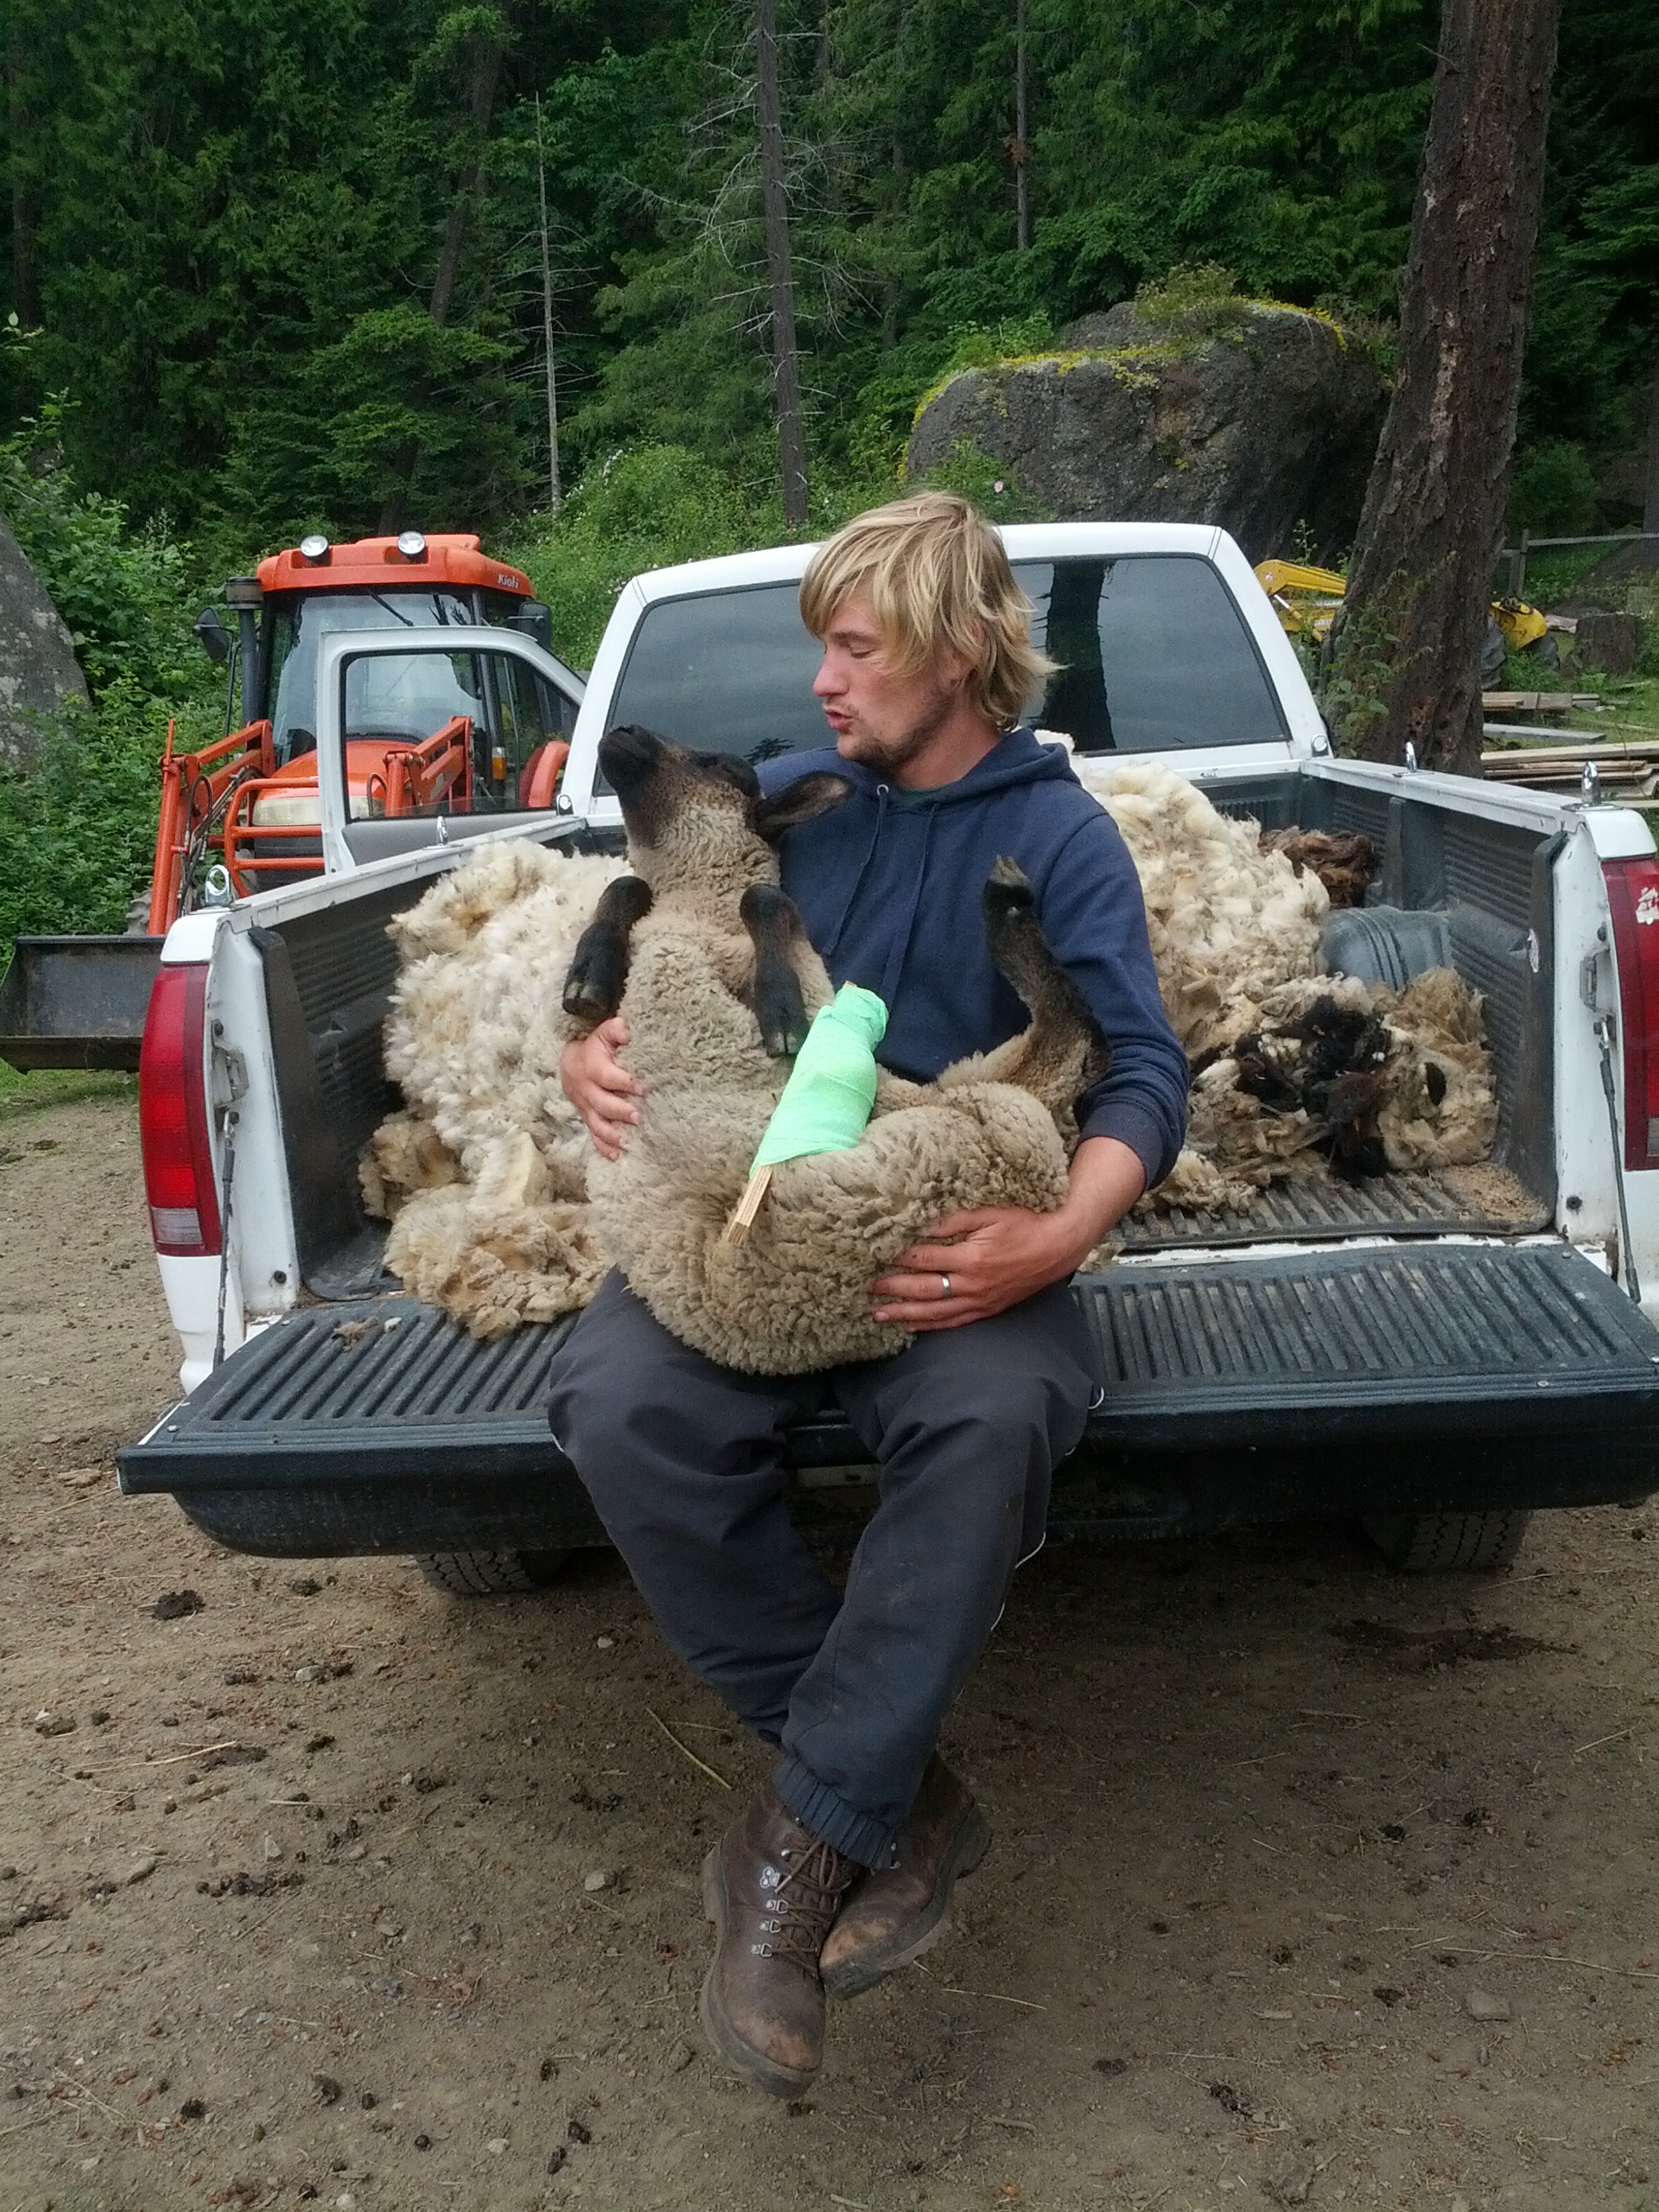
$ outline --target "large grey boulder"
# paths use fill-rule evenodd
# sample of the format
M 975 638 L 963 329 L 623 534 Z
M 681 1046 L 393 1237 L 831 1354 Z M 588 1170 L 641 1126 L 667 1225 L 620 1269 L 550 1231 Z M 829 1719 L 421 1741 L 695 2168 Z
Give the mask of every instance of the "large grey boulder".
M 0 760 L 15 760 L 27 755 L 44 719 L 57 715 L 69 700 L 86 700 L 88 687 L 76 661 L 70 634 L 3 517 L 0 515 Z
M 1000 465 L 1058 519 L 1212 522 L 1231 532 L 1252 561 L 1290 552 L 1292 529 L 1300 521 L 1311 532 L 1316 559 L 1334 560 L 1352 541 L 1387 405 L 1387 386 L 1369 349 L 1324 317 L 1291 308 L 1237 301 L 1211 317 L 1150 320 L 1128 302 L 1073 326 L 1055 352 L 957 374 L 920 410 L 908 446 L 908 467 L 914 475 L 946 462 L 965 444 Z

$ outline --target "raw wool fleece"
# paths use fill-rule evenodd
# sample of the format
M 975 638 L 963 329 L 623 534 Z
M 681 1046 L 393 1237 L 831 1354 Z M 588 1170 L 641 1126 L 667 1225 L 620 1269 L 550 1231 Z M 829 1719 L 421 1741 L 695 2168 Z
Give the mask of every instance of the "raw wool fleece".
M 1166 1182 L 1140 1202 L 1142 1208 L 1246 1211 L 1258 1192 L 1328 1145 L 1332 1126 L 1309 1110 L 1274 1109 L 1238 1085 L 1234 1048 L 1252 1036 L 1265 1038 L 1270 1055 L 1293 1063 L 1295 1053 L 1277 1048 L 1276 1035 L 1322 998 L 1380 1019 L 1390 1045 L 1376 1126 L 1389 1169 L 1401 1171 L 1467 1165 L 1486 1158 L 1497 1133 L 1498 1108 L 1481 1017 L 1482 999 L 1449 969 L 1431 969 L 1396 993 L 1348 977 L 1321 975 L 1321 935 L 1333 902 L 1316 873 L 1309 837 L 1263 837 L 1253 820 L 1224 817 L 1190 781 L 1152 760 L 1074 756 L 1073 769 L 1116 822 L 1141 878 L 1152 945 L 1166 1011 L 1194 1067 L 1187 1143 Z M 1345 866 L 1362 856 L 1345 849 Z M 1290 855 L 1307 860 L 1299 874 Z
M 1389 1169 L 1401 1172 L 1468 1165 L 1486 1158 L 1497 1133 L 1497 1105 L 1482 1032 L 1480 998 L 1451 970 L 1436 968 L 1413 977 L 1399 993 L 1340 975 L 1303 979 L 1277 988 L 1264 998 L 1261 1022 L 1248 1042 L 1295 1085 L 1304 1049 L 1291 1029 L 1322 1001 L 1380 1022 L 1389 1046 L 1374 1121 Z M 1216 1059 L 1197 1074 L 1191 1092 L 1188 1150 L 1195 1155 L 1196 1167 L 1180 1184 L 1173 1176 L 1156 1196 L 1166 1205 L 1240 1206 L 1299 1158 L 1327 1144 L 1333 1125 L 1306 1107 L 1276 1111 L 1239 1085 L 1239 1058 L 1230 1053 Z M 1211 1176 L 1226 1188 L 1206 1199 L 1197 1195 Z
M 576 941 L 605 884 L 623 871 L 620 860 L 556 854 L 525 840 L 504 839 L 479 846 L 389 927 L 404 959 L 385 1028 L 386 1067 L 403 1089 L 407 1108 L 380 1124 L 359 1164 L 368 1210 L 392 1222 L 385 1261 L 415 1293 L 441 1306 L 480 1337 L 495 1337 L 526 1322 L 550 1320 L 588 1302 L 605 1269 L 585 1207 L 586 1135 L 557 1082 L 564 1034 L 558 994 Z
M 1317 972 L 1321 934 L 1331 908 L 1328 895 L 1311 868 L 1299 875 L 1282 852 L 1262 850 L 1255 823 L 1224 817 L 1191 781 L 1143 757 L 1116 761 L 1079 754 L 1072 760 L 1076 775 L 1113 817 L 1135 863 L 1146 906 L 1149 937 L 1166 1012 L 1188 1055 L 1194 1062 L 1258 1025 L 1264 996 L 1281 983 Z

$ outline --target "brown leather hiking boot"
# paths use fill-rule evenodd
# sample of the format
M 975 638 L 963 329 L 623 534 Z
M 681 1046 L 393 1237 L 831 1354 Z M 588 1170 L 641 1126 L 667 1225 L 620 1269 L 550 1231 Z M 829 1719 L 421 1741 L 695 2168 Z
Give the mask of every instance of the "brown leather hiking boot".
M 817 1959 L 842 1898 L 859 1867 L 797 1823 L 769 1784 L 757 1795 L 703 1863 L 704 1911 L 717 1929 L 716 1949 L 702 1990 L 700 2014 L 705 2030 L 719 2054 L 742 2075 L 775 2095 L 796 2095 L 815 2078 L 822 2061 L 825 2004 Z
M 956 1878 L 974 1871 L 989 1849 L 990 1829 L 966 1786 L 935 1753 L 926 1770 L 920 1790 L 898 1838 L 896 1868 L 865 1873 L 851 1890 L 821 1953 L 819 1972 L 825 1988 L 838 1999 L 854 1996 L 872 1986 L 888 1972 L 920 1955 L 942 1932 Z

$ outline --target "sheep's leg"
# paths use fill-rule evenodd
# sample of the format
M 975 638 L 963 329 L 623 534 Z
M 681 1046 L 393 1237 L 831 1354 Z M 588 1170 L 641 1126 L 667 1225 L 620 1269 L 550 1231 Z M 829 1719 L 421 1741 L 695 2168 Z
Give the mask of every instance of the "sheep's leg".
M 630 963 L 630 931 L 650 910 L 653 896 L 650 888 L 637 877 L 625 876 L 613 880 L 603 891 L 593 916 L 580 938 L 563 985 L 562 1002 L 567 1014 L 595 1025 L 617 1012 L 626 984 Z
M 793 902 L 775 884 L 752 884 L 744 890 L 739 903 L 739 915 L 754 946 L 754 971 L 751 1003 L 765 1050 L 772 1057 L 788 1057 L 799 1050 L 809 1027 L 798 962 L 805 943 L 804 926 Z
M 1026 1030 L 981 1065 L 981 1074 L 1018 1085 L 1033 1093 L 1053 1112 L 1066 1112 L 1081 1093 L 1103 1079 L 1111 1066 L 1110 1048 L 1080 989 L 1057 961 L 1042 933 L 1030 884 L 1013 860 L 999 859 L 982 891 L 988 939 L 994 964 L 1030 1010 L 1031 1020 Z

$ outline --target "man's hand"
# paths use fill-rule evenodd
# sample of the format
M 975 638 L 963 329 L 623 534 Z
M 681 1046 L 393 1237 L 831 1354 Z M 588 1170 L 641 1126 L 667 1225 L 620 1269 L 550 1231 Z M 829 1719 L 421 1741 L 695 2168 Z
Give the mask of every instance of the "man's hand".
M 1068 1198 L 1060 1209 L 1044 1214 L 1018 1208 L 976 1209 L 947 1217 L 922 1241 L 900 1255 L 890 1271 L 874 1283 L 875 1318 L 918 1333 L 951 1328 L 990 1317 L 1069 1276 L 1136 1200 L 1145 1185 L 1145 1168 L 1133 1149 L 1112 1138 L 1100 1137 L 1082 1143 L 1073 1161 Z
M 583 1122 L 597 1151 L 609 1161 L 619 1158 L 627 1129 L 640 1123 L 642 1111 L 637 1103 L 646 1088 L 640 1079 L 620 1066 L 617 1055 L 630 1041 L 629 1027 L 619 1015 L 604 1021 L 585 1038 L 572 1042 L 564 1048 L 559 1068 L 562 1087 Z

